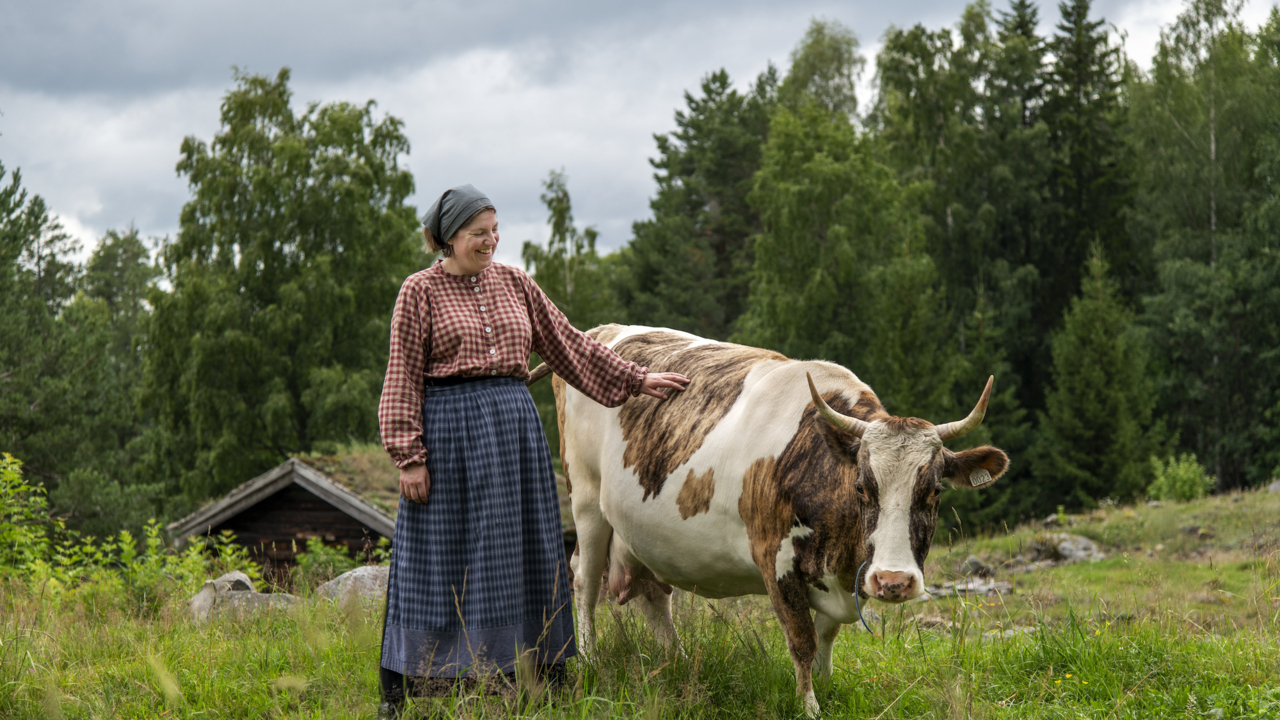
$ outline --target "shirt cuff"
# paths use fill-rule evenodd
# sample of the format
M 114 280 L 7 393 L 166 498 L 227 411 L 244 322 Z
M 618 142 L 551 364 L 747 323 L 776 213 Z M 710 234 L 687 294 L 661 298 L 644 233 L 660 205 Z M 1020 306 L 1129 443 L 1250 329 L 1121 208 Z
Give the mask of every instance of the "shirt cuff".
M 426 464 L 427 454 L 426 448 L 420 448 L 418 451 L 402 459 L 394 461 L 395 466 L 399 469 L 404 469 L 409 466 L 416 464 Z
M 648 367 L 636 366 L 636 369 L 631 379 L 628 389 L 628 394 L 632 397 L 638 396 L 642 388 L 644 380 L 648 373 Z

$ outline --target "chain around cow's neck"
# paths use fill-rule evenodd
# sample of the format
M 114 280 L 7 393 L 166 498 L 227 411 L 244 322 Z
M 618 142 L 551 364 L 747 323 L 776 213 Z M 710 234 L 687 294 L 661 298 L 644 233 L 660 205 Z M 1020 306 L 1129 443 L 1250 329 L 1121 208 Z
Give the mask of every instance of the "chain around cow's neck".
M 855 587 L 853 594 L 855 601 L 855 606 L 860 620 L 868 632 L 874 636 L 876 634 L 871 629 L 863 616 L 861 608 L 859 595 L 860 593 L 860 587 Z M 869 560 L 863 563 L 860 567 L 858 573 L 855 577 L 859 585 L 862 577 L 862 572 L 865 568 Z

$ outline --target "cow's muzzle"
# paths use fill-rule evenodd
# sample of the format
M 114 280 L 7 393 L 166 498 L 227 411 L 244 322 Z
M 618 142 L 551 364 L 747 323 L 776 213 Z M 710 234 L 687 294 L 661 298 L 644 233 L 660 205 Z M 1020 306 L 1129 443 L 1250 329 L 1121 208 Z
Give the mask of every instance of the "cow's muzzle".
M 887 602 L 901 602 L 915 597 L 919 592 L 915 573 L 899 571 L 877 571 L 870 574 L 869 583 L 872 596 L 879 600 Z

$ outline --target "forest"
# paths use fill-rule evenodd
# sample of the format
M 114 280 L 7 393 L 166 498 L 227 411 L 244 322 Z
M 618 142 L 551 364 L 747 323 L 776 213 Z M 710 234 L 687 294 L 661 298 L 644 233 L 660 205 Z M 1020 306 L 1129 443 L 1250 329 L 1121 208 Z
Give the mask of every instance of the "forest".
M 651 211 L 618 252 L 598 252 L 596 232 L 573 217 L 569 168 L 551 171 L 541 189 L 552 237 L 521 249 L 527 270 L 578 328 L 610 322 L 663 326 L 845 365 L 874 388 L 890 413 L 944 422 L 968 412 L 990 374 L 997 378 L 987 421 L 965 443 L 999 445 L 1012 457 L 1010 473 L 986 493 L 947 492 L 943 521 L 992 530 L 1030 518 L 1157 496 L 1174 486 L 1218 493 L 1268 484 L 1280 471 L 1280 9 L 1257 29 L 1242 23 L 1240 0 L 1189 0 L 1146 64 L 1126 55 L 1122 34 L 1081 0 L 1062 2 L 1049 35 L 1039 34 L 1041 8 L 1026 0 L 1002 8 L 977 0 L 949 27 L 890 28 L 876 57 L 866 58 L 856 35 L 837 21 L 814 19 L 785 64 L 746 79 L 711 68 L 675 109 L 675 131 L 656 135 Z M 293 104 L 287 68 L 273 77 L 236 73 L 213 139 L 185 138 L 176 169 L 191 188 L 175 237 L 152 240 L 130 227 L 109 231 L 82 263 L 79 248 L 19 169 L 0 166 L 0 449 L 20 460 L 25 477 L 47 489 L 50 508 L 72 528 L 101 537 L 179 516 L 294 455 L 378 441 L 376 409 L 386 363 L 389 313 L 402 280 L 432 262 L 423 250 L 404 124 L 367 103 Z M 549 386 L 533 390 L 556 448 Z M 870 73 L 875 94 L 857 98 L 858 79 Z

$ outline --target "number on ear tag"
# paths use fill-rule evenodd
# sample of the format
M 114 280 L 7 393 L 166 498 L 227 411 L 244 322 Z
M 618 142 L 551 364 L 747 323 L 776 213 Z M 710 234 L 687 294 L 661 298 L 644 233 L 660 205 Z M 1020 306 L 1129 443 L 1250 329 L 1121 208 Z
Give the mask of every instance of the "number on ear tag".
M 979 469 L 972 472 L 969 477 L 970 482 L 973 487 L 980 487 L 993 481 L 991 473 L 984 469 Z

